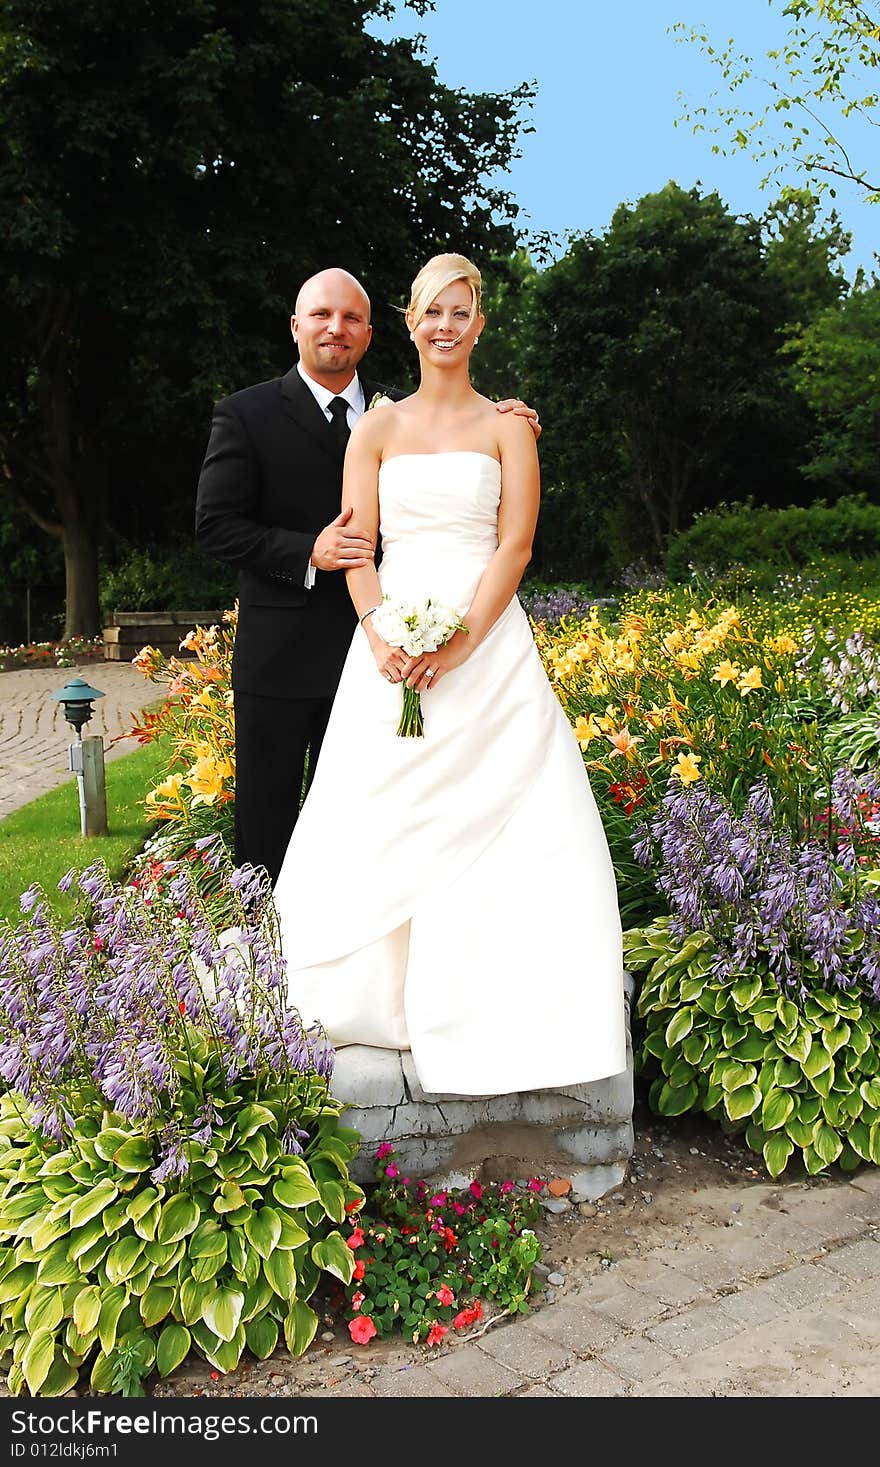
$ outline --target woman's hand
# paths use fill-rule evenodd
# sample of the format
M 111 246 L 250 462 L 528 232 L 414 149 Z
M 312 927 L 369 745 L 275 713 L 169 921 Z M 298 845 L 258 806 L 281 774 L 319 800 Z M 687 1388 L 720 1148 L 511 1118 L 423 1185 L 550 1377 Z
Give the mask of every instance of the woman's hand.
M 457 632 L 444 646 L 433 652 L 427 652 L 416 658 L 406 658 L 402 670 L 402 678 L 410 688 L 422 693 L 434 688 L 446 673 L 465 662 L 472 649 L 468 646 L 467 633 Z
M 410 660 L 401 648 L 392 646 L 370 629 L 367 634 L 378 669 L 382 676 L 392 683 L 402 682 L 404 665 Z

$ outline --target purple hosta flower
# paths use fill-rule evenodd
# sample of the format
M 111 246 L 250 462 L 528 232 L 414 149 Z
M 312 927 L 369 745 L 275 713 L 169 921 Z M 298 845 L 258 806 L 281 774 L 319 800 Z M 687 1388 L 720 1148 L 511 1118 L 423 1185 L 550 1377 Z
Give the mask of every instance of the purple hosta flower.
M 332 1076 L 335 1060 L 335 1050 L 328 1039 L 324 1031 L 316 1025 L 311 1027 L 306 1036 L 310 1051 L 313 1065 L 316 1072 L 323 1078 L 329 1080 Z
M 823 842 L 812 840 L 798 846 L 788 829 L 777 830 L 766 817 L 772 808 L 762 781 L 752 788 L 744 813 L 737 817 L 724 799 L 705 786 L 671 789 L 639 838 L 641 857 L 653 857 L 656 886 L 669 899 L 676 936 L 695 930 L 710 931 L 715 941 L 714 970 L 717 976 L 730 979 L 764 961 L 780 986 L 804 986 L 804 961 L 815 963 L 820 983 L 850 988 L 860 974 L 873 986 L 876 943 L 867 924 L 880 913 L 864 902 L 852 909 L 849 882 L 835 854 Z M 835 791 L 843 803 L 852 796 L 851 771 L 835 776 Z M 852 929 L 861 929 L 870 957 L 849 953 Z
M 282 1151 L 288 1155 L 301 1155 L 303 1151 L 302 1141 L 310 1139 L 308 1131 L 291 1124 L 285 1131 L 282 1140 Z
M 139 1034 L 136 1030 L 126 1036 L 118 1031 L 95 1057 L 95 1077 L 103 1093 L 113 1108 L 129 1120 L 139 1120 L 159 1111 L 164 1099 L 175 1094 L 179 1083 L 175 1066 L 161 1035 Z
M 62 876 L 57 884 L 57 890 L 67 893 L 71 888 L 76 876 L 76 872 L 75 868 L 71 868 Z
M 34 884 L 20 894 L 19 901 L 20 908 L 23 913 L 29 913 L 37 904 L 42 894 L 40 887 Z
M 182 1142 L 176 1128 L 170 1127 L 159 1140 L 163 1148 L 159 1163 L 150 1173 L 152 1181 L 157 1184 L 167 1181 L 172 1178 L 183 1177 L 189 1170 L 189 1162 L 186 1156 Z
M 213 1130 L 220 1122 L 222 1116 L 210 1097 L 206 1097 L 201 1108 L 195 1115 L 191 1132 L 191 1139 L 205 1146 L 209 1146 L 212 1140 Z
M 543 621 L 552 626 L 558 625 L 565 618 L 583 619 L 589 616 L 594 606 L 604 604 L 604 598 L 592 598 L 560 586 L 545 593 L 521 593 L 520 599 L 526 612 L 536 623 Z
M 246 863 L 233 870 L 229 878 L 229 886 L 237 893 L 244 908 L 249 909 L 265 902 L 270 893 L 271 888 L 265 868 Z

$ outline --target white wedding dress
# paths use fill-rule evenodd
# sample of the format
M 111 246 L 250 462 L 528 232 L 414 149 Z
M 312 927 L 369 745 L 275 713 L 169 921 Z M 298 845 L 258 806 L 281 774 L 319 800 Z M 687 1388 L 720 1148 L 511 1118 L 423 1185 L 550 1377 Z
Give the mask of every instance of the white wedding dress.
M 314 776 L 274 890 L 292 1000 L 306 1022 L 321 1021 L 331 1041 L 410 1050 L 423 1089 L 443 1094 L 492 1095 L 586 1082 L 622 1071 L 626 1063 L 621 928 L 609 851 L 577 742 L 547 679 L 524 611 L 515 597 L 475 652 L 422 697 L 424 738 L 397 737 L 402 689 L 381 677 L 362 629 L 354 634 Z M 433 598 L 465 613 L 496 546 L 501 477 L 499 461 L 478 451 L 396 455 L 382 464 L 379 477 L 382 591 L 395 599 Z

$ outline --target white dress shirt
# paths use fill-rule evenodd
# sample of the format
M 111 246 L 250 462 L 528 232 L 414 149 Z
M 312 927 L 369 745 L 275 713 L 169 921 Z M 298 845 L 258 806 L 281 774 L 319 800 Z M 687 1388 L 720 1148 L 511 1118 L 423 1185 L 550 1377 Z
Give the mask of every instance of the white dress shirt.
M 357 373 L 342 393 L 336 394 L 310 377 L 299 361 L 296 370 L 311 392 L 329 423 L 333 420 L 329 407 L 331 402 L 337 395 L 343 397 L 347 403 L 347 422 L 350 431 L 365 409 L 365 399 L 362 385 Z M 307 589 L 311 589 L 315 583 L 316 567 L 310 562 L 307 567 L 305 585 Z

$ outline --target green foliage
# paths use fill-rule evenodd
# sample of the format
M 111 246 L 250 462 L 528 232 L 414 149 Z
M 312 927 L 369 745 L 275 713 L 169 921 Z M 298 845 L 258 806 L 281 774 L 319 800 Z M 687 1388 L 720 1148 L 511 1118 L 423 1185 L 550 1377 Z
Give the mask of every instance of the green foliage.
M 644 974 L 636 1010 L 645 1024 L 637 1056 L 637 1069 L 651 1079 L 648 1101 L 654 1111 L 669 1117 L 702 1110 L 730 1132 L 742 1132 L 749 1147 L 762 1156 L 770 1176 L 781 1175 L 792 1156 L 799 1156 L 808 1174 L 815 1175 L 835 1163 L 851 1171 L 863 1160 L 880 1165 L 880 1009 L 859 993 L 814 989 L 805 996 L 784 995 L 757 964 L 735 982 L 722 982 L 711 976 L 713 938 L 707 933 L 695 931 L 682 940 L 670 931 L 670 917 L 661 915 L 648 926 L 624 934 L 626 965 L 635 975 Z
M 490 1298 L 509 1314 L 526 1313 L 532 1269 L 542 1254 L 533 1226 L 540 1213 L 537 1178 L 525 1191 L 511 1183 L 471 1183 L 469 1188 L 432 1193 L 426 1185 L 400 1177 L 390 1143 L 384 1143 L 377 1151 L 377 1184 L 370 1191 L 362 1212 L 358 1211 L 347 1241 L 356 1264 L 346 1288 L 348 1328 L 355 1343 L 366 1343 L 375 1335 L 386 1336 L 399 1328 L 405 1338 L 437 1345 L 450 1328 L 465 1329 L 482 1316 L 481 1298 Z
M 228 569 L 203 554 L 189 543 L 183 543 L 176 547 L 132 550 L 113 564 L 102 567 L 100 582 L 102 621 L 106 625 L 115 611 L 152 611 L 178 609 L 209 610 L 216 612 L 234 601 L 234 577 Z
M 778 358 L 782 330 L 803 273 L 804 311 L 812 298 L 821 298 L 822 265 L 806 247 L 782 253 L 789 228 L 808 236 L 811 224 L 796 216 L 779 218 L 773 257 L 759 221 L 735 217 L 718 197 L 669 185 L 617 210 L 604 236 L 577 238 L 564 257 L 541 274 L 535 289 L 527 387 L 546 425 L 541 444 L 544 486 L 538 573 L 559 579 L 606 579 L 611 565 L 647 556 L 657 562 L 670 538 L 697 512 L 749 483 L 772 497 L 798 484 L 797 462 L 811 425 Z
M 331 1182 L 346 1205 L 364 1195 L 348 1179 L 347 1165 L 357 1149 L 357 1133 L 338 1125 L 340 1106 L 315 1077 L 305 1079 L 295 1097 L 284 1084 L 223 1083 L 218 1055 L 196 1042 L 193 1056 L 222 1116 L 208 1143 L 187 1142 L 190 1168 L 181 1188 L 150 1180 L 159 1158 L 159 1140 L 111 1113 L 81 1116 L 64 1145 L 41 1140 L 8 1093 L 0 1102 L 0 1340 L 11 1394 L 60 1395 L 87 1375 L 92 1393 L 142 1394 L 142 1381 L 152 1370 L 167 1376 L 192 1349 L 224 1373 L 235 1368 L 246 1347 L 261 1358 L 272 1352 L 282 1330 L 291 1354 L 300 1354 L 312 1340 L 319 1319 L 308 1304 L 336 1239 L 334 1272 L 348 1280 L 354 1263 L 335 1228 L 341 1217 L 329 1190 Z M 293 1114 L 312 1134 L 304 1157 L 287 1154 L 282 1141 Z M 200 1102 L 194 1090 L 181 1101 L 194 1114 Z
M 809 480 L 827 481 L 841 491 L 862 487 L 875 496 L 880 470 L 880 284 L 856 287 L 843 302 L 826 308 L 791 338 L 786 347 L 796 365 L 795 386 L 816 419 L 817 427 L 812 446 L 812 456 L 802 470 Z
M 738 564 L 747 568 L 753 576 L 761 566 L 775 572 L 806 567 L 827 557 L 856 562 L 880 558 L 880 505 L 869 503 L 863 494 L 851 494 L 830 505 L 821 500 L 806 506 L 791 505 L 780 509 L 757 505 L 751 500 L 723 505 L 699 515 L 690 527 L 673 537 L 666 556 L 666 571 L 672 581 L 688 581 L 694 568 L 716 574 Z

